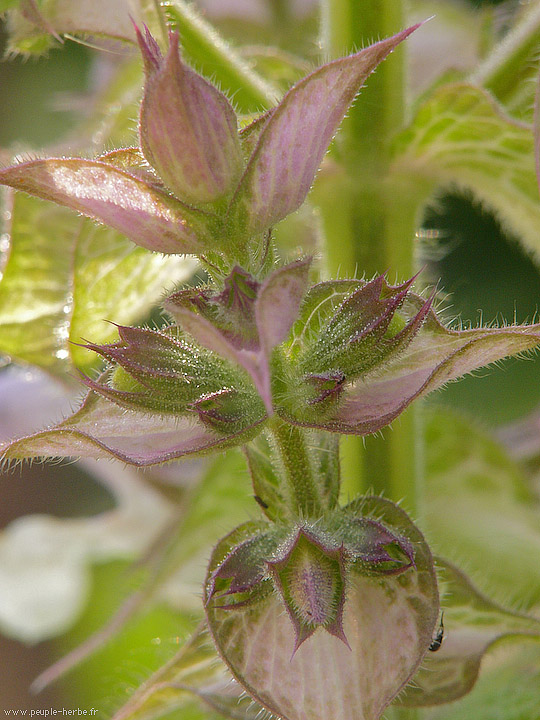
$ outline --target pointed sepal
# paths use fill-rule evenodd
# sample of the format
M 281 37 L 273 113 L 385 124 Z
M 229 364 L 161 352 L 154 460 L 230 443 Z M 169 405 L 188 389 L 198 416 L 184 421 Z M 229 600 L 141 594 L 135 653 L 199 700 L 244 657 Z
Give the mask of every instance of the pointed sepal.
M 409 319 L 399 312 L 411 288 L 414 278 L 400 285 L 391 286 L 382 275 L 362 285 L 343 301 L 333 316 L 322 327 L 314 340 L 299 359 L 300 369 L 313 374 L 337 373 L 336 367 L 350 381 L 364 375 L 375 367 L 387 362 L 394 356 L 402 352 L 420 329 L 432 304 L 432 297 Z
M 227 537 L 227 547 L 232 549 L 227 551 L 213 572 L 209 574 L 206 585 L 205 596 L 207 604 L 213 601 L 218 601 L 220 607 L 236 608 L 245 604 L 245 593 L 252 593 L 250 601 L 259 595 L 258 591 L 264 590 L 264 582 L 268 577 L 267 560 L 273 556 L 286 535 L 282 529 L 270 526 L 267 522 L 250 522 L 239 527 Z
M 393 421 L 416 399 L 466 374 L 511 355 L 516 355 L 537 348 L 540 344 L 540 324 L 455 330 L 445 327 L 433 308 L 434 294 L 426 299 L 411 291 L 411 281 L 395 286 L 390 285 L 382 276 L 367 283 L 360 281 L 333 281 L 316 285 L 307 293 L 284 353 L 285 358 L 290 360 L 293 370 L 275 406 L 276 413 L 289 423 L 341 433 L 364 435 L 376 432 Z
M 289 543 L 289 547 L 275 559 L 268 561 L 267 566 L 293 625 L 295 633 L 294 651 L 320 627 L 341 640 L 348 646 L 343 627 L 343 609 L 345 598 L 345 556 L 343 547 L 326 548 L 317 537 L 301 527 Z
M 225 391 L 238 393 L 249 408 L 252 404 L 245 398 L 244 388 L 234 368 L 226 361 L 205 349 L 193 345 L 180 336 L 179 329 L 173 326 L 156 331 L 143 328 L 119 326 L 118 330 L 120 338 L 118 342 L 106 345 L 86 344 L 86 348 L 94 351 L 116 366 L 106 383 L 84 380 L 88 386 L 113 400 L 128 407 L 147 409 L 162 413 L 182 413 L 197 408 L 197 403 L 214 395 L 218 396 Z M 256 394 L 252 393 L 255 404 L 260 411 L 261 405 Z

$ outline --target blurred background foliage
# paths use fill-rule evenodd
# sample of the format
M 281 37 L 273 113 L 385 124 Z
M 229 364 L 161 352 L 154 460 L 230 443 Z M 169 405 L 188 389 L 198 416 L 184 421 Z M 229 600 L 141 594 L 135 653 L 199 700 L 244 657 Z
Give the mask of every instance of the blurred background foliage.
M 30 646 L 0 635 L 0 708 L 97 707 L 102 718 L 118 707 L 151 671 L 159 667 L 192 629 L 193 618 L 159 605 L 130 622 L 125 629 L 81 667 L 35 698 L 28 693 L 28 684 L 44 668 L 104 624 L 127 595 L 136 587 L 134 575 L 126 561 L 93 566 L 93 590 L 86 609 L 73 629 L 60 638 Z M 418 254 L 425 282 L 436 283 L 443 297 L 447 316 L 462 324 L 538 321 L 540 275 L 537 263 L 474 198 L 453 188 L 442 188 L 426 212 L 418 234 Z M 114 45 L 109 56 L 81 43 L 67 40 L 61 45 L 55 43 L 43 57 L 6 56 L 0 64 L 0 149 L 30 152 L 47 146 L 67 149 L 90 118 L 94 93 L 111 73 L 118 61 Z M 316 41 L 318 21 L 316 3 L 293 3 L 283 0 L 236 3 L 218 0 L 204 3 L 208 16 L 266 75 L 284 83 L 280 52 L 288 57 L 291 83 L 314 62 L 319 51 Z M 111 507 L 111 498 L 102 485 L 72 466 L 35 467 L 0 477 L 0 529 L 15 517 L 27 512 L 48 513 L 60 517 L 97 514 Z M 452 384 L 430 401 L 467 412 L 484 426 L 493 427 L 523 416 L 540 404 L 539 358 L 524 361 L 511 359 L 490 370 Z M 468 0 L 479 10 L 491 5 L 502 31 L 517 2 L 505 0 Z M 473 696 L 464 701 L 462 717 L 484 718 Z M 208 717 L 195 704 L 181 715 L 184 719 Z M 5 25 L 0 25 L 0 53 L 4 53 L 7 41 Z M 516 717 L 533 719 L 523 694 L 524 711 Z M 235 6 L 244 10 L 242 19 L 226 10 Z M 508 674 L 506 666 L 499 670 L 495 661 L 495 674 Z M 136 136 L 136 116 L 131 117 L 134 141 Z M 446 717 L 444 710 L 432 717 Z

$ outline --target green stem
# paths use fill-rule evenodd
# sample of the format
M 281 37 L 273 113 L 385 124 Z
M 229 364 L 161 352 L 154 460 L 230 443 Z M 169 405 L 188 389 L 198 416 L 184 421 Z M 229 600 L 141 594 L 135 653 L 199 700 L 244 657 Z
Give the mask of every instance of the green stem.
M 179 31 L 181 43 L 185 54 L 204 75 L 215 78 L 224 92 L 234 98 L 235 105 L 240 112 L 247 113 L 259 112 L 274 105 L 281 94 L 269 83 L 252 70 L 249 66 L 217 32 L 214 28 L 201 17 L 190 4 L 182 0 L 172 0 L 167 6 L 167 14 L 173 26 Z
M 537 54 L 538 44 L 540 40 L 540 5 L 535 5 L 530 9 L 508 34 L 501 43 L 497 44 L 494 50 L 485 60 L 471 77 L 471 82 L 483 86 L 490 91 L 502 102 L 514 93 L 517 79 L 525 70 L 534 65 L 534 59 Z
M 289 425 L 276 416 L 269 420 L 268 426 L 280 458 L 287 484 L 287 493 L 289 498 L 291 509 L 296 516 L 316 518 L 323 514 L 324 504 L 315 479 L 313 475 L 305 433 L 302 429 Z
M 327 245 L 326 250 L 328 270 L 331 275 L 372 277 L 375 273 L 388 272 L 390 282 L 407 279 L 415 272 L 414 241 L 424 190 L 391 172 L 391 139 L 405 122 L 405 46 L 400 46 L 370 77 L 349 114 L 336 141 L 332 158 L 323 172 L 314 190 L 313 199 L 320 207 Z M 394 500 L 406 498 L 408 510 L 416 509 L 416 480 L 418 472 L 419 433 L 415 409 L 409 409 L 383 436 L 367 437 L 363 448 L 363 438 L 348 439 L 344 442 L 342 496 L 352 496 L 371 488 Z M 322 0 L 322 38 L 325 55 L 336 57 L 401 30 L 405 26 L 403 3 L 398 0 Z
M 380 170 L 387 167 L 389 156 L 388 138 L 402 125 L 404 109 L 404 47 L 400 46 L 381 64 L 369 79 L 361 94 L 361 100 L 353 105 L 343 126 L 339 141 L 340 157 L 354 179 L 365 177 L 366 172 L 371 176 L 380 177 Z M 322 0 L 322 41 L 325 54 L 331 57 L 338 57 L 395 33 L 404 27 L 404 13 L 401 0 Z
M 415 213 L 413 208 L 413 222 L 405 225 L 400 221 L 403 206 L 396 209 L 397 189 L 388 182 L 388 173 L 391 160 L 391 138 L 404 124 L 404 58 L 405 48 L 402 44 L 385 60 L 369 78 L 343 124 L 334 149 L 334 156 L 339 164 L 323 188 L 326 194 L 329 183 L 335 186 L 332 198 L 322 206 L 323 218 L 329 241 L 328 254 L 330 266 L 335 265 L 337 257 L 343 274 L 359 273 L 369 275 L 389 269 L 403 278 L 413 273 L 413 245 Z M 322 6 L 322 37 L 325 53 L 335 57 L 401 30 L 405 23 L 401 0 L 324 0 Z M 337 228 L 333 228 L 337 214 L 335 204 L 339 195 L 339 210 L 344 216 Z M 346 223 L 349 231 L 343 232 Z
M 405 500 L 405 509 L 409 512 L 417 514 L 421 501 L 419 494 L 420 479 L 422 472 L 420 460 L 422 455 L 422 430 L 419 418 L 419 408 L 412 406 L 399 416 L 392 428 L 384 431 L 382 435 L 373 435 L 365 438 L 365 447 L 363 455 L 363 473 L 369 484 L 369 490 L 376 494 L 381 494 L 396 501 Z
M 289 0 L 272 0 L 271 5 L 271 10 L 273 14 L 274 24 L 278 26 L 285 26 L 290 20 L 291 9 Z

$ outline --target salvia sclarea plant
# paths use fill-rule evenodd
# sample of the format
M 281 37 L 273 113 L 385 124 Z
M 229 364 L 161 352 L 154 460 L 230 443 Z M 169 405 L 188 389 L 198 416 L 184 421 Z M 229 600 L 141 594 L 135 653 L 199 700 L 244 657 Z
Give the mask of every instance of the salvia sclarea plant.
M 16 310 L 0 308 L 0 342 L 5 353 L 58 375 L 75 365 L 88 392 L 78 410 L 53 426 L 2 443 L 4 460 L 55 457 L 116 459 L 129 466 L 148 467 L 219 452 L 227 474 L 227 449 L 242 447 L 255 499 L 239 499 L 245 521 L 238 525 L 210 478 L 175 526 L 167 526 L 157 572 L 146 582 L 164 585 L 194 546 L 188 530 L 210 555 L 198 617 L 205 616 L 181 649 L 119 709 L 116 718 L 152 718 L 177 710 L 178 718 L 207 717 L 253 718 L 272 715 L 289 720 L 464 717 L 454 702 L 473 689 L 488 649 L 504 644 L 506 654 L 483 687 L 477 717 L 534 718 L 539 707 L 540 621 L 534 610 L 540 601 L 538 501 L 504 453 L 458 417 L 441 414 L 428 421 L 415 410 L 416 401 L 454 379 L 509 356 L 538 348 L 540 324 L 468 328 L 448 327 L 437 312 L 434 292 L 416 292 L 412 240 L 420 209 L 439 184 L 452 181 L 473 191 L 534 251 L 540 218 L 534 156 L 532 60 L 540 39 L 540 4 L 530 3 L 504 41 L 472 76 L 435 83 L 404 119 L 403 43 L 432 31 L 431 25 L 406 25 L 401 2 L 324 2 L 321 10 L 327 54 L 380 34 L 381 40 L 309 71 L 287 90 L 245 65 L 188 5 L 178 0 L 163 7 L 143 5 L 116 28 L 117 16 L 85 14 L 85 2 L 70 11 L 50 3 L 21 2 L 10 18 L 14 41 L 25 47 L 65 33 L 103 34 L 138 42 L 144 70 L 138 145 L 100 151 L 95 157 L 18 158 L 0 169 L 0 181 L 8 187 L 10 251 L 0 292 L 2 303 L 10 296 Z M 458 566 L 430 551 L 430 536 L 450 552 L 468 532 L 479 549 L 464 557 L 465 566 L 509 573 L 523 569 L 521 612 L 490 599 Z M 327 244 L 286 251 L 279 243 L 280 223 L 302 207 L 322 163 L 323 169 L 313 192 Z M 34 259 L 47 258 L 51 284 L 71 278 L 43 330 L 43 296 L 30 275 L 24 295 L 25 256 Z M 92 638 L 36 681 L 39 688 L 64 672 L 98 645 Z M 129 325 L 156 303 L 168 277 L 178 284 L 160 299 L 165 319 L 152 327 Z M 214 502 L 210 524 L 229 531 L 219 540 L 214 526 L 197 530 L 197 521 Z M 502 700 L 496 691 L 509 666 L 518 678 Z M 339 438 L 374 436 L 393 422 L 393 429 L 364 447 Z M 185 284 L 187 255 L 198 258 L 196 279 Z M 427 541 L 399 500 L 427 525 Z M 115 118 L 102 145 L 121 135 Z M 229 493 L 239 481 L 233 468 L 225 478 Z M 14 323 L 18 303 L 27 305 L 27 318 Z M 66 268 L 60 252 L 69 246 L 73 254 Z M 225 89 L 237 93 L 238 115 Z M 329 157 L 325 153 L 348 113 Z M 436 526 L 449 527 L 446 545 Z M 193 67 L 208 68 L 210 81 Z M 339 279 L 328 272 L 342 264 Z M 117 322 L 103 329 L 101 317 Z

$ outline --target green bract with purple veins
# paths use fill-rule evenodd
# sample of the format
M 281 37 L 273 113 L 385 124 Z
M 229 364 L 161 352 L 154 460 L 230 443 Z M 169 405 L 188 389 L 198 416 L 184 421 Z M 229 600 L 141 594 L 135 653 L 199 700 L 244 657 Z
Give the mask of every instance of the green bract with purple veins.
M 237 118 L 227 97 L 184 63 L 179 53 L 177 33 L 170 33 L 168 51 L 164 57 L 151 33 L 136 31 L 146 71 L 146 81 L 140 116 L 140 148 L 119 149 L 93 160 L 78 158 L 55 158 L 34 160 L 0 169 L 0 182 L 63 205 L 110 225 L 144 247 L 158 252 L 196 254 L 229 271 L 236 264 L 257 266 L 265 258 L 265 244 L 260 239 L 270 227 L 298 208 L 305 199 L 326 150 L 348 108 L 370 73 L 395 47 L 419 26 L 414 26 L 348 57 L 326 64 L 304 78 L 285 95 L 280 104 L 240 131 Z
M 243 129 L 227 97 L 183 62 L 174 32 L 165 53 L 148 31 L 136 30 L 146 77 L 140 115 L 140 147 L 118 149 L 94 159 L 60 158 L 34 160 L 0 169 L 0 182 L 104 222 L 150 251 L 199 255 L 212 281 L 172 293 L 162 302 L 169 324 L 157 330 L 118 326 L 118 341 L 106 344 L 87 341 L 83 347 L 98 354 L 107 365 L 97 379 L 82 378 L 89 392 L 80 409 L 56 426 L 0 446 L 3 459 L 43 456 L 116 457 L 129 464 L 147 466 L 242 445 L 248 460 L 254 493 L 268 520 L 246 522 L 220 541 L 212 552 L 205 584 L 205 612 L 215 646 L 240 686 L 260 705 L 285 720 L 378 720 L 418 670 L 436 632 L 440 607 L 433 557 L 421 533 L 398 506 L 379 497 L 361 498 L 341 508 L 338 433 L 368 435 L 386 427 L 416 399 L 465 374 L 509 355 L 534 350 L 540 343 L 540 325 L 460 330 L 446 329 L 433 308 L 434 295 L 426 298 L 412 291 L 414 278 L 392 286 L 382 274 L 370 280 L 332 280 L 314 284 L 311 258 L 281 264 L 272 244 L 272 227 L 304 202 L 329 143 L 366 78 L 395 47 L 416 29 L 416 25 L 348 57 L 325 64 L 298 82 L 276 106 Z
M 348 644 L 342 625 L 342 618 L 349 572 L 371 575 L 392 575 L 401 573 L 414 565 L 414 551 L 411 543 L 374 520 L 357 515 L 347 507 L 333 512 L 317 523 L 302 523 L 290 529 L 277 525 L 249 523 L 234 531 L 238 543 L 211 574 L 207 584 L 207 602 L 223 609 L 237 609 L 264 597 L 272 588 L 278 592 L 294 627 L 296 637 L 295 650 L 320 627 Z
M 402 510 L 382 498 L 365 498 L 332 511 L 316 521 L 302 520 L 291 526 L 256 522 L 244 523 L 218 544 L 210 561 L 205 590 L 205 603 L 209 626 L 218 650 L 238 680 L 260 704 L 287 720 L 326 720 L 333 702 L 333 716 L 346 720 L 376 720 L 413 674 L 429 646 L 438 615 L 437 585 L 431 555 L 422 536 Z M 336 698 L 349 698 L 336 709 Z M 325 682 L 316 679 L 323 669 Z

